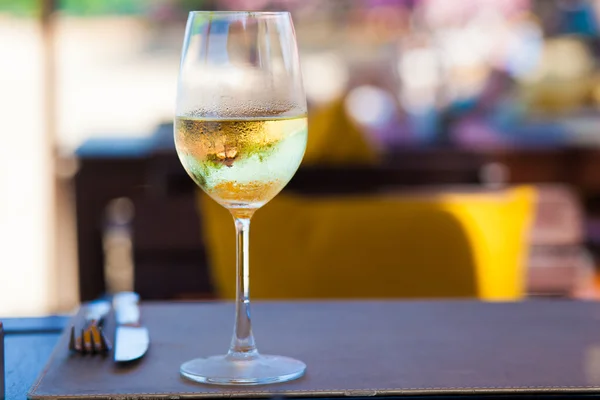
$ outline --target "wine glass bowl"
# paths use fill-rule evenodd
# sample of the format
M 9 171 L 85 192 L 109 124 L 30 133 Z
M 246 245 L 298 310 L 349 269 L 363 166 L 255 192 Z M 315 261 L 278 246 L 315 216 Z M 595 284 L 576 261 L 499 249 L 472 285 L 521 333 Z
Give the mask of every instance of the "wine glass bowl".
M 214 119 L 191 118 L 187 117 L 176 117 L 176 146 L 182 164 L 194 181 L 213 199 L 230 210 L 256 210 L 273 198 L 290 180 L 300 164 L 306 146 L 307 124 L 305 115 L 292 118 L 280 117 L 250 117 L 224 120 Z
M 231 212 L 236 227 L 237 269 L 236 311 L 233 337 L 227 354 L 195 359 L 182 364 L 180 372 L 185 378 L 204 383 L 250 385 L 287 381 L 303 375 L 306 367 L 303 362 L 286 357 L 259 354 L 251 329 L 249 290 L 249 228 L 252 215 L 280 192 L 293 176 L 302 161 L 307 142 L 307 111 L 292 20 L 288 12 L 206 12 L 194 11 L 189 14 L 183 46 L 178 84 L 174 136 L 178 156 L 184 168 L 197 185 L 213 199 Z

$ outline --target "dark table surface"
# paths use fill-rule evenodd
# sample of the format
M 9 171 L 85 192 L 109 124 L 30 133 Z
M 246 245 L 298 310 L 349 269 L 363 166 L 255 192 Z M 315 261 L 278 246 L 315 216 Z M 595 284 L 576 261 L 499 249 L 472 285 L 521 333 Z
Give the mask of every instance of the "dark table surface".
M 47 361 L 63 330 L 67 325 L 69 316 L 53 316 L 38 318 L 8 318 L 0 319 L 3 323 L 5 328 L 5 347 L 6 387 L 5 400 L 27 399 L 27 393 Z M 426 400 L 458 400 L 462 398 L 492 400 L 516 400 L 551 399 L 555 400 L 577 398 L 595 399 L 600 398 L 597 394 L 579 393 L 575 396 L 569 393 L 561 394 L 516 394 L 481 395 L 471 396 L 458 395 L 438 396 L 434 395 L 426 396 Z M 382 396 L 378 399 L 412 400 L 423 399 L 423 396 L 396 396 L 392 397 Z M 369 400 L 373 397 L 356 397 L 355 399 Z

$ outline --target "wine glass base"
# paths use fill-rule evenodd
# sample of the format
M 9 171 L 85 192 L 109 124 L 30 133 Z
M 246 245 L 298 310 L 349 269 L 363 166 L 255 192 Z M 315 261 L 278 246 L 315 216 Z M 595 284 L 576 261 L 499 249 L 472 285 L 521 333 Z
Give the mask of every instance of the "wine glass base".
M 306 369 L 306 365 L 302 362 L 288 357 L 268 355 L 259 355 L 251 359 L 245 360 L 233 360 L 226 356 L 214 356 L 206 358 L 200 358 L 189 361 L 181 365 L 180 372 L 184 377 L 197 382 L 218 385 L 255 385 L 268 384 L 288 381 L 301 377 Z

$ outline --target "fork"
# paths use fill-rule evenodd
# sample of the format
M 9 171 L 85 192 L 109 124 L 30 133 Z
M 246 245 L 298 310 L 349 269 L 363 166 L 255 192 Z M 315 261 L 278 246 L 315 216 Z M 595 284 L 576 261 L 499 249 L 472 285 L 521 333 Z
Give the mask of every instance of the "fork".
M 97 300 L 87 304 L 84 312 L 85 328 L 81 329 L 81 335 L 76 337 L 74 325 L 71 327 L 69 345 L 69 350 L 84 354 L 105 354 L 110 350 L 111 346 L 101 327 L 104 318 L 110 310 L 110 302 L 103 300 Z

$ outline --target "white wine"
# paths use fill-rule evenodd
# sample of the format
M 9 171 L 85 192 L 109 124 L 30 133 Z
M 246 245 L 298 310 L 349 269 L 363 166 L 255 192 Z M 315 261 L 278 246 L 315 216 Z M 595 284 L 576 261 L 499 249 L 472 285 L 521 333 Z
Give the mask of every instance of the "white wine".
M 255 210 L 273 198 L 290 180 L 299 166 L 305 151 L 307 136 L 307 120 L 305 115 L 298 117 L 288 118 L 206 119 L 187 117 L 177 117 L 175 121 L 175 143 L 180 160 L 186 171 L 203 190 L 223 206 L 230 209 Z

